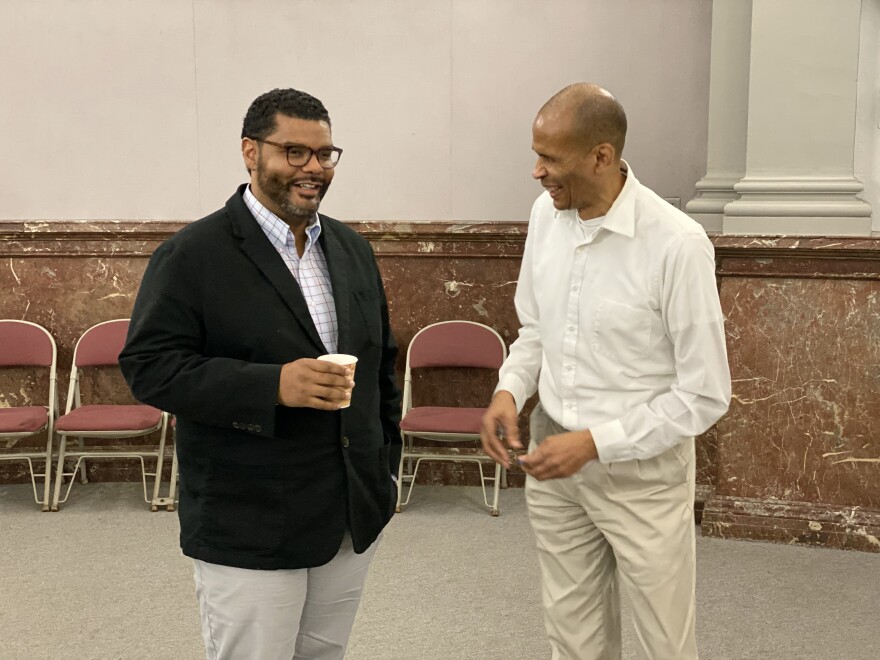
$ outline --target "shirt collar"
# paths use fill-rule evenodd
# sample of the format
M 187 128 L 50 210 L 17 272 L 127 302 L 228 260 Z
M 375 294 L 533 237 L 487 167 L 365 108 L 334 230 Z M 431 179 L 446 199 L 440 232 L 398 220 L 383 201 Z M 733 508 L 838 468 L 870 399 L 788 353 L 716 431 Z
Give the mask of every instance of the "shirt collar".
M 277 248 L 291 247 L 295 245 L 294 237 L 289 225 L 268 209 L 253 195 L 249 183 L 244 192 L 243 197 L 245 203 L 272 244 Z M 307 241 L 306 250 L 318 240 L 322 229 L 320 219 L 317 212 L 306 226 Z
M 606 214 L 600 228 L 632 238 L 634 233 L 635 216 L 634 212 L 636 193 L 639 183 L 629 165 L 622 158 L 620 170 L 627 177 L 621 191 Z M 578 219 L 576 210 L 567 211 L 574 214 L 573 219 L 577 225 Z M 565 210 L 557 213 L 566 213 Z

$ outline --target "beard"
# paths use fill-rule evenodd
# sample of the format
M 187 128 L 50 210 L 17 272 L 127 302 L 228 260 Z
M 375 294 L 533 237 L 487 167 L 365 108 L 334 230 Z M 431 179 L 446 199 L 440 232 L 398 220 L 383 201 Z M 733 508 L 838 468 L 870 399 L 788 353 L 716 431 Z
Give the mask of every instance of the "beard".
M 305 176 L 286 178 L 265 169 L 262 159 L 258 157 L 256 171 L 257 182 L 261 190 L 283 213 L 282 219 L 286 221 L 300 221 L 304 219 L 311 219 L 317 212 L 324 195 L 329 187 L 329 182 L 321 179 Z M 301 204 L 295 203 L 292 198 L 292 187 L 296 183 L 305 181 L 320 185 L 315 199 Z

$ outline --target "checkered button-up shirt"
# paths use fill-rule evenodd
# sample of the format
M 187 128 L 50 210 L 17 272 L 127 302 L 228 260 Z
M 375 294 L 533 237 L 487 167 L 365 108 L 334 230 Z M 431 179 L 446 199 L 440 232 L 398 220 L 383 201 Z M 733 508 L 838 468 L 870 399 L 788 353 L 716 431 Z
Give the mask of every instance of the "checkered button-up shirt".
M 278 252 L 299 285 L 309 309 L 311 317 L 325 347 L 329 353 L 335 353 L 337 349 L 338 325 L 334 298 L 327 263 L 318 239 L 322 230 L 319 217 L 315 215 L 306 228 L 306 244 L 302 257 L 297 254 L 294 236 L 289 226 L 276 215 L 264 207 L 255 197 L 248 185 L 244 194 L 244 201 L 269 240 Z

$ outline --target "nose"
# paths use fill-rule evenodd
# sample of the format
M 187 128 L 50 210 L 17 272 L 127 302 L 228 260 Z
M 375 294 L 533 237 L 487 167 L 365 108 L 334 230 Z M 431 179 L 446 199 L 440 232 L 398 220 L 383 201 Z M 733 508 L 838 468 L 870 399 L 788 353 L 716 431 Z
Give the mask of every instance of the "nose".
M 540 180 L 547 175 L 546 169 L 539 159 L 533 169 L 532 174 L 533 178 Z

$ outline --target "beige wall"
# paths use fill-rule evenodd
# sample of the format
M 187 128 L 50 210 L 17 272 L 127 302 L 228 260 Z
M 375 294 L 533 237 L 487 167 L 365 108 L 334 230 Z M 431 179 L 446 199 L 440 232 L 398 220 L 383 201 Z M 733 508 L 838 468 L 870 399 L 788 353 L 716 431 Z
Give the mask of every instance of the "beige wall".
M 334 121 L 334 139 L 346 152 L 323 210 L 342 219 L 427 220 L 525 220 L 539 188 L 531 179 L 530 124 L 538 107 L 560 87 L 577 80 L 594 80 L 610 88 L 626 106 L 631 125 L 626 154 L 638 176 L 663 196 L 688 199 L 705 170 L 711 3 L 704 0 L 370 0 L 43 0 L 36 2 L 0 0 L 0 57 L 3 100 L 0 115 L 5 157 L 0 164 L 0 219 L 194 219 L 218 207 L 244 177 L 237 138 L 245 108 L 256 95 L 274 86 L 297 86 L 323 99 Z

